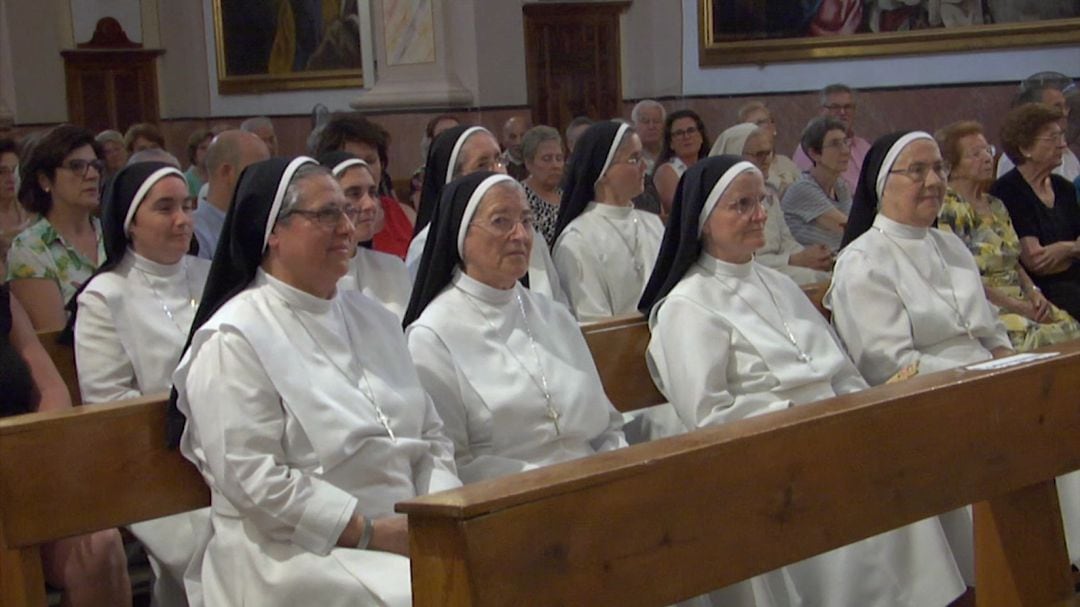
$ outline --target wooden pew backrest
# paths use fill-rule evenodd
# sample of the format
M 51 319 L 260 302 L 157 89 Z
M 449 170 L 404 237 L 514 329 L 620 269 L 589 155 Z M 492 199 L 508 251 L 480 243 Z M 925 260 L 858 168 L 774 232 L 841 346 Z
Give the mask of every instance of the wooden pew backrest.
M 647 320 L 639 313 L 593 323 L 585 324 L 581 328 L 598 370 L 606 393 L 618 411 L 626 412 L 665 403 L 666 399 L 657 389 L 647 368 L 645 356 L 650 337 Z

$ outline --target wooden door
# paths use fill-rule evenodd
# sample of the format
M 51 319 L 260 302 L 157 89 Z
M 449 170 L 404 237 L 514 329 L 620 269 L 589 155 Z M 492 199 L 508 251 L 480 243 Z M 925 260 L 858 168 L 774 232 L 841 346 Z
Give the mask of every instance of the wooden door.
M 622 99 L 621 83 L 619 15 L 629 7 L 630 2 L 588 3 L 545 3 L 526 4 L 523 8 L 525 35 L 528 97 L 533 123 L 553 126 L 562 131 L 575 116 L 584 115 L 594 119 L 606 119 L 620 116 Z

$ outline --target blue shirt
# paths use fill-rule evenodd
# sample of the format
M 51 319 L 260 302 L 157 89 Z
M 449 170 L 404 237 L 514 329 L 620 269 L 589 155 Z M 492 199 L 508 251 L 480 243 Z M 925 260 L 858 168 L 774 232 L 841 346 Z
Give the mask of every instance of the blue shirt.
M 198 207 L 193 213 L 194 233 L 199 245 L 198 257 L 206 259 L 212 259 L 222 230 L 226 214 L 200 195 Z

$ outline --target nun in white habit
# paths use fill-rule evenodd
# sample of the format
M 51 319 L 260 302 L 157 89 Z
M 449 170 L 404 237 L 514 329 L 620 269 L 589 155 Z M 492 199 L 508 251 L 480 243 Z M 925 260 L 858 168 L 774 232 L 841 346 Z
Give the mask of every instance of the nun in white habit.
M 415 233 L 406 256 L 406 265 L 411 278 L 415 281 L 429 233 L 429 224 L 437 213 L 443 188 L 455 178 L 479 171 L 493 171 L 506 174 L 506 170 L 501 159 L 501 151 L 494 135 L 485 128 L 476 126 L 457 126 L 442 132 L 433 140 L 428 152 L 420 198 L 420 207 L 415 225 Z M 544 294 L 565 305 L 568 301 L 557 275 L 555 266 L 547 247 L 533 247 L 529 258 L 528 285 L 531 290 Z M 533 236 L 540 236 L 534 225 Z
M 582 334 L 568 310 L 545 295 L 528 290 L 519 282 L 526 274 L 529 249 L 543 238 L 533 240 L 531 211 L 522 186 L 508 176 L 483 171 L 457 179 L 445 188 L 424 254 L 406 320 L 408 344 L 424 387 L 429 391 L 454 445 L 458 471 L 465 483 L 527 470 L 625 446 L 621 415 L 610 405 Z
M 193 233 L 192 203 L 183 174 L 168 163 L 145 162 L 127 166 L 114 177 L 105 193 L 102 221 L 106 261 L 73 299 L 69 327 L 73 327 L 78 376 L 84 404 L 109 402 L 152 394 L 167 393 L 209 271 L 210 261 L 187 255 Z M 209 511 L 204 509 L 130 525 L 131 532 L 145 545 L 155 577 L 153 603 L 160 607 L 187 605 L 182 577 L 195 551 L 195 530 L 204 525 Z
M 681 182 L 655 269 L 641 301 L 641 311 L 648 315 L 652 334 L 646 360 L 657 386 L 670 400 L 688 428 L 693 429 L 767 413 L 867 387 L 824 320 L 793 280 L 752 260 L 754 251 L 764 243 L 764 181 L 761 172 L 752 164 L 734 156 L 710 157 L 687 170 Z M 964 585 L 937 519 L 930 519 L 839 548 L 762 576 L 759 581 L 770 590 L 767 602 L 780 605 L 944 606 L 964 592 Z
M 354 237 L 359 244 L 350 262 L 348 272 L 338 281 L 338 288 L 358 290 L 383 305 L 401 319 L 408 304 L 411 288 L 411 281 L 403 261 L 397 256 L 374 250 L 370 242 L 377 232 L 381 210 L 377 190 L 377 184 L 366 162 L 347 152 L 335 151 L 319 157 L 320 164 L 328 168 L 340 184 L 347 199 L 359 209 L 359 215 L 354 223 L 355 231 Z
M 241 176 L 193 328 L 189 347 L 175 375 L 175 409 L 170 412 L 170 437 L 199 469 L 211 490 L 211 525 L 202 539 L 200 558 L 188 569 L 188 595 L 205 605 L 411 605 L 406 518 L 393 514 L 394 503 L 424 493 L 457 487 L 452 446 L 410 360 L 404 338 L 391 312 L 358 292 L 335 289 L 355 249 L 353 221 L 359 213 L 327 170 L 307 157 L 289 160 L 275 158 L 250 166 Z
M 634 312 L 643 288 L 651 272 L 664 230 L 658 215 L 634 209 L 632 199 L 642 193 L 646 166 L 640 138 L 628 124 L 618 121 L 604 121 L 590 126 L 579 138 L 565 177 L 552 254 L 564 290 L 569 298 L 571 309 L 579 322 L 589 322 Z

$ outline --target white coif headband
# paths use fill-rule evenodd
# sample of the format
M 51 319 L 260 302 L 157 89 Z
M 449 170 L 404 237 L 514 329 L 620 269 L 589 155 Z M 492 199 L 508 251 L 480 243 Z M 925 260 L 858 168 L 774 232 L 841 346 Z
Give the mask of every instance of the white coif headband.
M 303 166 L 307 164 L 318 164 L 314 159 L 304 156 L 299 156 L 291 161 L 287 166 L 282 176 L 279 181 L 265 227 L 263 243 L 263 251 L 266 248 L 269 236 L 276 222 L 288 186 L 296 172 Z
M 450 157 L 444 184 L 448 184 L 454 179 L 455 166 L 461 150 L 467 140 L 474 134 L 478 132 L 483 132 L 491 134 L 486 128 L 477 126 L 469 128 L 462 133 L 458 138 L 452 150 Z
M 499 183 L 506 181 L 511 182 L 515 181 L 512 177 L 502 174 L 498 174 L 485 178 L 472 194 L 469 199 L 463 215 L 457 238 L 457 248 L 459 257 L 464 258 L 464 244 L 468 228 L 482 198 L 491 188 Z
M 597 180 L 598 181 L 602 178 L 613 162 L 615 156 L 624 136 L 630 127 L 626 122 L 622 122 L 617 132 L 610 147 L 604 163 L 601 170 L 598 175 Z
M 350 168 L 357 166 L 362 166 L 370 170 L 370 166 L 364 160 L 357 158 L 350 158 L 341 162 L 334 166 L 331 172 L 335 178 L 339 178 Z
M 882 165 L 877 177 L 875 187 L 876 193 L 879 200 L 883 197 L 884 187 L 889 174 L 899 155 L 908 144 L 916 140 L 923 139 L 934 141 L 934 138 L 928 133 L 921 131 L 913 131 L 901 137 L 891 146 L 886 154 Z
M 760 170 L 753 164 L 747 161 L 740 161 L 730 167 L 721 177 L 714 186 L 708 195 L 699 216 L 699 227 L 698 231 L 699 237 L 704 231 L 706 223 L 709 216 L 726 190 L 737 176 L 745 172 L 750 172 L 762 175 Z
M 185 179 L 184 175 L 177 169 L 173 167 L 164 167 L 152 173 L 146 178 L 137 190 L 130 205 L 129 206 L 123 224 L 123 231 L 126 236 L 138 208 L 153 186 L 166 176 L 173 175 L 183 180 Z

